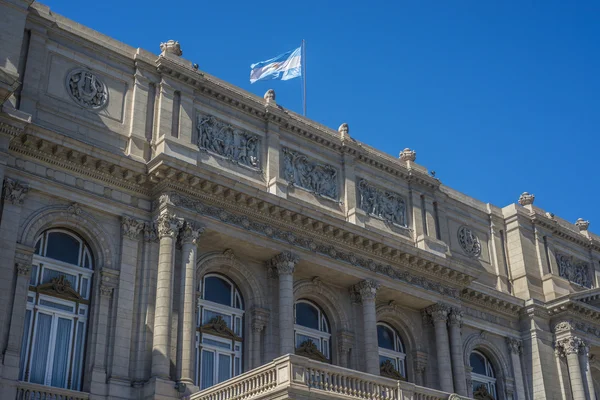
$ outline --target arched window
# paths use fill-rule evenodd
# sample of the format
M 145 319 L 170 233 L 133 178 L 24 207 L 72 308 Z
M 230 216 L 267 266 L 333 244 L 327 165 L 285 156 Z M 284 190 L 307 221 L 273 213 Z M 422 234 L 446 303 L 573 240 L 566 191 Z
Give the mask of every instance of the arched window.
M 470 356 L 470 365 L 472 369 L 472 381 L 474 398 L 486 398 L 486 392 L 494 398 L 497 398 L 496 383 L 496 377 L 492 366 L 487 357 L 478 351 L 473 351 Z
M 51 386 L 81 391 L 84 355 L 93 270 L 93 259 L 89 248 L 81 238 L 71 232 L 60 229 L 53 229 L 45 232 L 38 238 L 33 258 L 24 325 L 24 336 L 21 349 L 20 380 Z
M 196 381 L 201 390 L 209 387 L 238 375 L 242 372 L 243 319 L 244 313 L 243 299 L 239 291 L 231 281 L 224 277 L 214 274 L 208 274 L 203 277 L 200 287 L 201 298 L 198 305 L 197 322 L 198 329 L 196 337 Z
M 377 324 L 377 329 L 379 352 L 380 369 L 381 375 L 396 379 L 406 380 L 406 354 L 404 345 L 397 331 L 387 324 L 381 322 Z
M 296 353 L 308 357 L 327 362 L 331 362 L 331 335 L 328 322 L 325 315 L 318 306 L 306 300 L 298 300 L 295 304 L 294 310 L 295 326 L 295 339 Z

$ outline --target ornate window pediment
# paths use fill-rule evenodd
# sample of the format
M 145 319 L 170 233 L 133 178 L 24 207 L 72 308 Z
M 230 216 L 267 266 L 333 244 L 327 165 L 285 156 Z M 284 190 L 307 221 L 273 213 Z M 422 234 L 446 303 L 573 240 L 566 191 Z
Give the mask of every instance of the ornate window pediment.
M 473 392 L 474 399 L 481 400 L 496 400 L 488 390 L 487 386 L 482 384 Z
M 403 381 L 406 381 L 406 378 L 397 370 L 392 362 L 388 359 L 381 363 L 380 368 L 380 372 L 381 376 L 382 376 Z
M 242 338 L 236 335 L 227 325 L 226 321 L 220 316 L 216 316 L 207 323 L 201 326 L 201 331 L 204 333 L 209 333 L 214 335 L 223 337 L 231 339 L 237 341 L 242 341 Z
M 71 284 L 69 280 L 67 280 L 65 275 L 61 275 L 57 278 L 53 278 L 50 282 L 37 286 L 37 291 L 40 293 L 46 294 L 70 300 L 79 301 L 83 299 L 79 293 L 71 287 Z
M 324 362 L 328 363 L 329 361 L 323 353 L 319 351 L 316 345 L 313 341 L 309 339 L 303 342 L 297 347 L 295 351 L 296 355 L 302 356 L 313 359 L 317 361 Z

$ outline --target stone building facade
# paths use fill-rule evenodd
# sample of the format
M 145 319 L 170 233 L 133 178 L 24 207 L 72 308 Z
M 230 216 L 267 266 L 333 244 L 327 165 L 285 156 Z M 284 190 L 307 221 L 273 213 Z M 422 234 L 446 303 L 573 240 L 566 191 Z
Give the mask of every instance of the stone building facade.
M 502 208 L 475 200 L 445 186 L 416 161 L 416 152 L 405 148 L 396 159 L 353 139 L 347 123 L 335 131 L 278 106 L 274 90 L 259 98 L 202 72 L 184 57 L 178 42 L 161 43 L 159 55 L 126 45 L 51 12 L 48 7 L 30 0 L 0 0 L 0 181 L 3 187 L 0 216 L 0 399 L 160 399 L 317 398 L 434 400 L 468 398 L 508 400 L 559 399 L 595 399 L 600 391 L 600 366 L 596 357 L 600 343 L 600 238 L 589 231 L 588 221 L 567 222 L 534 206 L 534 196 L 524 192 L 516 203 Z

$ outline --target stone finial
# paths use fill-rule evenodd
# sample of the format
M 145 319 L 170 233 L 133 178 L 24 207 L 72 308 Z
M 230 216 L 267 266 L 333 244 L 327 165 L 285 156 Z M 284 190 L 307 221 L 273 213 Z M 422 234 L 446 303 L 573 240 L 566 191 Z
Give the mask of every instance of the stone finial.
M 575 223 L 575 224 L 578 228 L 580 232 L 585 232 L 588 230 L 590 223 L 591 222 L 581 219 L 583 218 L 579 218 Z
M 170 40 L 167 41 L 160 44 L 160 48 L 162 53 L 169 53 L 179 57 L 183 55 L 180 45 L 178 41 Z
M 408 148 L 406 148 L 400 152 L 399 157 L 401 161 L 409 161 L 414 162 L 416 159 L 416 151 L 412 150 Z
M 274 90 L 275 89 L 268 89 L 266 93 L 264 95 L 264 99 L 265 99 L 267 104 L 273 103 L 274 105 L 276 102 L 276 94 Z
M 343 123 L 339 126 L 338 131 L 340 133 L 340 137 L 343 139 L 347 137 L 349 137 L 349 126 L 347 123 Z
M 535 197 L 534 195 L 527 192 L 523 192 L 520 196 L 518 201 L 520 205 L 525 206 L 529 205 L 533 205 Z

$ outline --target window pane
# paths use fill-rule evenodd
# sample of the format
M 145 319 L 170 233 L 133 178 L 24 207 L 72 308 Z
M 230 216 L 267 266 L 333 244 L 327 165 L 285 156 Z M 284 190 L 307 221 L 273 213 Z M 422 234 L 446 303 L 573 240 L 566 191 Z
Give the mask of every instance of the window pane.
M 229 350 L 231 350 L 231 343 L 226 343 L 216 340 L 204 337 L 203 336 L 202 342 L 203 344 L 210 345 L 221 348 Z
M 241 336 L 241 319 L 237 317 L 235 319 L 235 326 L 234 333 L 239 336 Z
M 241 372 L 241 361 L 239 357 L 236 357 L 234 360 L 234 375 L 236 376 L 240 374 Z
M 30 334 L 31 314 L 31 310 L 26 310 L 25 316 L 24 327 L 21 352 L 20 353 L 20 369 L 19 380 L 23 380 L 24 376 L 26 358 L 28 346 L 30 342 Z
M 74 390 L 81 390 L 80 383 L 81 385 L 81 377 L 82 373 L 81 368 L 83 354 L 84 340 L 84 322 L 78 322 L 77 327 L 75 350 L 73 369 L 71 389 Z
M 32 265 L 31 270 L 30 280 L 29 285 L 33 286 L 37 286 L 38 270 L 38 266 L 36 265 Z
M 484 360 L 482 356 L 476 353 L 472 353 L 470 357 L 470 364 L 473 370 L 472 372 L 475 373 L 486 376 L 485 360 Z
M 377 325 L 378 343 L 379 347 L 396 351 L 394 344 L 394 334 L 391 329 L 387 327 L 382 325 Z
M 41 250 L 42 238 L 41 238 L 36 242 L 35 249 L 35 254 L 41 255 Z
M 231 294 L 232 288 L 230 284 L 224 280 L 217 277 L 206 277 L 204 283 L 205 281 L 204 294 L 204 299 L 228 306 L 232 306 L 231 301 Z
M 215 362 L 214 357 L 214 353 L 203 350 L 202 352 L 201 369 L 201 389 L 205 389 L 214 385 L 214 364 Z
M 79 292 L 82 297 L 87 299 L 88 298 L 87 294 L 88 288 L 88 282 L 89 282 L 87 278 L 82 278 L 81 283 L 81 287 Z
M 71 329 L 72 321 L 68 319 L 58 318 L 58 322 L 56 334 L 56 338 L 52 373 L 51 386 L 65 388 L 67 381 L 67 376 L 69 361 L 69 354 L 71 338 Z
M 47 257 L 66 262 L 75 265 L 79 265 L 79 258 L 80 242 L 72 236 L 62 232 L 53 232 L 48 234 L 48 241 L 46 253 L 46 257 Z
M 296 324 L 314 329 L 319 330 L 319 313 L 317 309 L 313 306 L 307 303 L 300 302 L 296 304 Z
M 204 312 L 204 318 L 202 322 L 202 326 L 208 323 L 214 318 L 218 316 L 221 316 L 225 321 L 227 325 L 231 330 L 232 326 L 231 316 L 205 309 Z
M 231 356 L 229 355 L 219 354 L 219 362 L 218 379 L 218 383 L 219 383 L 231 378 Z
M 323 343 L 323 350 L 322 352 L 325 357 L 329 359 L 330 358 L 329 351 L 329 342 L 326 340 L 324 340 Z
M 69 312 L 73 312 L 74 310 L 74 306 L 70 306 L 50 301 L 42 299 L 40 301 L 40 305 L 48 307 L 51 307 L 60 310 Z
M 319 351 L 321 351 L 321 343 L 320 339 L 297 333 L 296 336 L 296 347 L 298 348 L 303 343 L 308 340 L 312 341 L 316 346 Z
M 49 315 L 38 313 L 37 317 L 35 338 L 33 351 L 34 353 L 31 362 L 30 382 L 40 384 L 44 384 L 49 346 L 52 321 L 52 317 Z
M 47 268 L 44 268 L 42 276 L 42 284 L 49 283 L 54 279 L 64 275 L 66 280 L 70 283 L 72 288 L 75 289 L 77 286 L 76 281 L 77 283 L 77 276 L 58 271 Z

